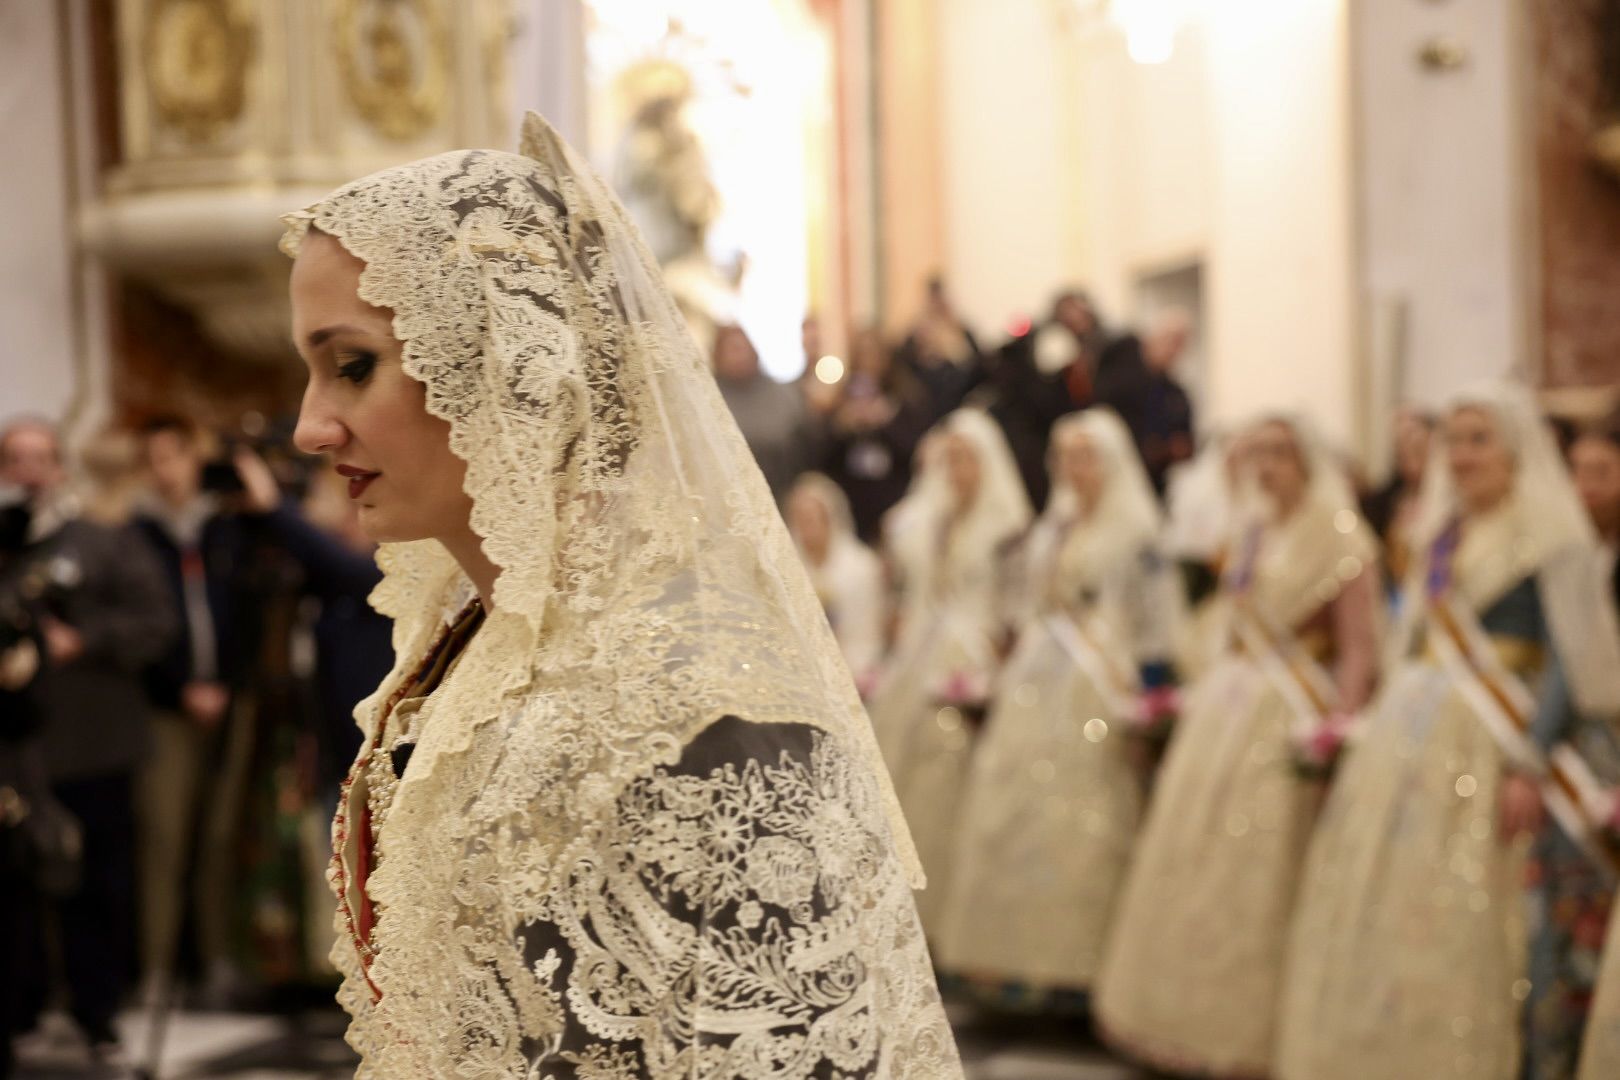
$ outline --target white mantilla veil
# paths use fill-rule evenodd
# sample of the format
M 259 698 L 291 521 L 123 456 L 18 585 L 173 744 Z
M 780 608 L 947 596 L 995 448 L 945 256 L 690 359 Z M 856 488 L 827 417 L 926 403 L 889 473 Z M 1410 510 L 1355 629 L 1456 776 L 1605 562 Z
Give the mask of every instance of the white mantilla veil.
M 1144 552 L 1158 543 L 1163 517 L 1142 460 L 1127 427 L 1112 409 L 1099 406 L 1062 417 L 1053 425 L 1048 452 L 1048 469 L 1052 476 L 1052 493 L 1026 539 L 1012 620 L 1019 624 L 1043 611 L 1053 575 L 1060 573 L 1060 565 L 1069 568 L 1071 577 L 1094 585 L 1125 582 L 1129 576 L 1126 568 L 1137 564 Z M 1084 512 L 1077 492 L 1058 475 L 1058 453 L 1065 441 L 1079 437 L 1088 439 L 1105 479 L 1095 506 Z M 1167 621 L 1171 625 L 1183 616 L 1178 596 L 1155 596 L 1149 603 L 1170 605 Z M 1121 611 L 1115 617 L 1130 618 L 1131 614 Z
M 1526 537 L 1534 544 L 1533 563 L 1572 544 L 1595 543 L 1595 533 L 1576 491 L 1552 433 L 1539 413 L 1529 390 L 1510 382 L 1495 380 L 1471 386 L 1449 398 L 1442 414 L 1448 416 L 1469 407 L 1487 414 L 1514 459 L 1515 469 L 1510 511 L 1522 519 Z M 1447 457 L 1444 438 L 1435 438 L 1430 452 L 1413 536 L 1426 549 L 1462 510 Z
M 1445 416 L 1470 407 L 1487 415 L 1514 458 L 1515 472 L 1511 493 L 1485 527 L 1493 530 L 1489 541 L 1466 545 L 1458 555 L 1458 585 L 1467 601 L 1481 611 L 1519 580 L 1533 573 L 1537 578 L 1546 619 L 1576 706 L 1591 715 L 1620 718 L 1620 634 L 1611 605 L 1600 601 L 1610 590 L 1597 554 L 1597 537 L 1554 437 L 1527 388 L 1504 380 L 1481 382 L 1451 397 L 1443 411 Z M 1414 595 L 1422 588 L 1432 544 L 1462 510 L 1442 438 L 1436 438 L 1425 474 L 1413 536 L 1419 557 L 1406 587 Z M 1420 605 L 1408 604 L 1397 645 L 1404 650 L 1415 630 Z
M 1274 504 L 1261 491 L 1252 469 L 1240 476 L 1233 517 L 1238 550 L 1225 568 L 1226 576 L 1249 575 L 1251 599 L 1280 627 L 1296 627 L 1301 620 L 1334 600 L 1348 583 L 1373 564 L 1378 555 L 1378 543 L 1359 516 L 1358 503 L 1343 460 L 1309 418 L 1298 413 L 1264 413 L 1247 426 L 1249 433 L 1275 423 L 1290 430 L 1307 479 L 1300 503 L 1286 519 L 1278 523 Z M 1257 565 L 1246 567 L 1245 540 L 1266 525 L 1268 538 L 1258 551 Z
M 1078 434 L 1087 437 L 1101 460 L 1106 479 L 1097 507 L 1092 508 L 1090 517 L 1109 530 L 1125 537 L 1132 547 L 1153 540 L 1159 532 L 1162 515 L 1147 473 L 1128 430 L 1116 412 L 1106 407 L 1096 407 L 1058 419 L 1053 428 L 1051 443 L 1053 453 L 1062 440 Z M 1041 523 L 1058 524 L 1080 513 L 1078 496 L 1068 484 L 1054 482 L 1052 493 L 1041 515 Z
M 523 941 L 539 923 L 562 925 L 578 955 L 565 1005 L 604 1046 L 643 1047 L 646 1075 L 708 1075 L 692 1056 L 723 1053 L 692 1033 L 732 1005 L 743 984 L 692 988 L 692 1012 L 666 1017 L 692 928 L 628 912 L 599 838 L 629 786 L 680 756 L 721 718 L 810 727 L 847 762 L 830 818 L 805 825 L 804 846 L 818 855 L 821 887 L 854 890 L 838 916 L 871 985 L 798 1046 L 769 1030 L 731 1033 L 724 1055 L 758 1057 L 757 1076 L 805 1077 L 821 1054 L 852 1071 L 873 1045 L 831 1048 L 830 1039 L 887 1040 L 879 1075 L 919 1076 L 954 1059 L 932 989 L 906 884 L 921 884 L 918 863 L 857 691 L 769 491 L 645 248 L 618 201 L 541 117 L 527 115 L 520 154 L 483 150 L 449 152 L 358 179 L 289 218 L 283 250 L 294 256 L 308 229 L 319 228 L 364 262 L 359 296 L 391 312 L 406 371 L 425 385 L 428 411 L 449 423 L 451 449 L 466 462 L 473 527 L 500 573 L 488 619 L 422 712 L 420 740 L 387 818 L 367 892 L 377 905 L 379 946 L 367 979 L 343 941 L 333 953 L 348 977 L 343 1000 L 357 1018 L 349 1039 L 367 1055 L 361 1075 L 520 1075 L 566 1007 Z M 380 708 L 471 591 L 463 573 L 435 540 L 382 545 L 375 607 L 395 619 L 396 670 L 355 713 L 369 736 Z M 651 890 L 717 888 L 731 868 L 696 849 L 697 863 Z M 636 960 L 584 931 L 587 917 L 635 935 Z M 770 999 L 768 982 L 754 1006 L 808 1026 L 803 1001 Z M 797 917 L 758 930 L 787 953 Z M 806 953 L 794 979 L 825 976 Z M 435 1038 L 458 1043 L 454 1051 L 422 1045 Z
M 999 546 L 1022 532 L 1032 517 L 1028 496 L 1000 427 L 987 413 L 975 408 L 961 408 L 948 415 L 930 432 L 929 460 L 899 509 L 890 543 L 905 577 L 912 580 L 905 590 L 906 614 L 920 617 L 938 599 L 934 592 L 952 576 L 953 565 L 969 559 L 977 569 L 995 558 Z M 958 507 L 943 459 L 943 436 L 961 436 L 971 446 L 980 468 L 978 490 L 970 506 Z M 941 551 L 938 544 L 947 521 L 951 523 L 949 549 Z

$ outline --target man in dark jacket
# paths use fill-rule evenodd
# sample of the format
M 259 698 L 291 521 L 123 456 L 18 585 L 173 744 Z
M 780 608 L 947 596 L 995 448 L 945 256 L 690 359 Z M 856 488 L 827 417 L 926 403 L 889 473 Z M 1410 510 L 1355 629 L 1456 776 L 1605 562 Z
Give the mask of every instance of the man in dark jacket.
M 1099 364 L 1095 390 L 1095 403 L 1112 407 L 1129 428 L 1156 491 L 1163 496 L 1169 469 L 1193 456 L 1193 412 L 1190 398 L 1175 377 L 1175 369 L 1188 344 L 1191 332 L 1191 319 L 1184 311 L 1172 310 L 1159 316 L 1145 335 L 1124 335 L 1109 346 Z
M 233 694 L 251 655 L 252 635 L 246 632 L 244 575 L 250 547 L 242 519 L 225 508 L 219 493 L 203 490 L 206 460 L 203 432 L 182 418 L 159 418 L 147 424 L 140 434 L 152 496 L 143 501 L 136 521 L 163 570 L 168 604 L 181 614 L 179 632 L 147 671 L 146 687 L 154 707 L 154 748 L 141 788 L 142 912 L 141 952 L 149 990 L 156 991 L 176 970 L 187 910 L 194 914 L 196 959 L 215 996 L 224 996 L 236 980 L 230 959 L 229 842 L 247 742 L 231 725 Z
M 169 643 L 176 622 L 159 569 L 145 545 L 130 528 L 81 519 L 67 485 L 58 438 L 49 424 L 23 420 L 0 432 L 0 481 L 21 492 L 24 525 L 19 544 L 0 565 L 0 589 L 27 596 L 42 612 L 38 630 L 46 654 L 35 688 L 45 763 L 56 797 L 78 820 L 83 836 L 83 882 L 75 894 L 54 904 L 73 1015 L 98 1053 L 105 1053 L 118 1045 L 112 1021 L 128 982 L 134 890 L 133 788 L 137 769 L 147 752 L 149 735 L 141 672 Z M 43 1005 L 44 922 L 36 922 L 32 938 L 39 950 L 22 972 L 7 972 L 33 995 L 32 1007 Z
M 1103 338 L 1101 324 L 1087 294 L 1070 289 L 1057 296 L 1050 319 L 1012 338 L 994 355 L 987 374 L 991 393 L 988 411 L 1001 427 L 1034 507 L 1043 507 L 1049 491 L 1047 452 L 1050 431 L 1058 418 L 1091 404 Z

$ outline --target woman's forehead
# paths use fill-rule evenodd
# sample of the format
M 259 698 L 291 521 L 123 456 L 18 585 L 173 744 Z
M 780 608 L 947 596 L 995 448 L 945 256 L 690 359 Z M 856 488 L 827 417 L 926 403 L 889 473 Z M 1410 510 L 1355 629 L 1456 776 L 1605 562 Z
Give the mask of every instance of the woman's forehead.
M 310 335 L 338 325 L 353 326 L 369 332 L 391 329 L 391 317 L 387 311 L 367 303 L 359 295 L 360 277 L 365 265 L 333 238 L 325 234 L 312 232 L 301 246 L 294 264 L 289 286 L 293 309 L 294 337 L 302 344 Z

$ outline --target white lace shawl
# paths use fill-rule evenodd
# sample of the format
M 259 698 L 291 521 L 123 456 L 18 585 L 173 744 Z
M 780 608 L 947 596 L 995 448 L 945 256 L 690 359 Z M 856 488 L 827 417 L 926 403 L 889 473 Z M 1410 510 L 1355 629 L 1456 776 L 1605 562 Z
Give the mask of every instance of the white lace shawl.
M 910 896 L 917 863 L 853 684 L 765 485 L 624 209 L 541 118 L 528 116 L 521 153 L 452 151 L 360 179 L 288 219 L 287 253 L 315 226 L 363 261 L 361 298 L 391 312 L 406 371 L 425 384 L 429 411 L 448 421 L 486 553 L 502 569 L 489 618 L 420 714 L 420 740 L 380 833 L 366 892 L 378 915 L 371 960 L 342 926 L 335 951 L 362 1077 L 690 1078 L 949 1077 L 961 1075 Z M 411 670 L 468 586 L 436 541 L 383 545 L 376 607 L 396 620 L 397 668 L 356 714 L 369 735 L 381 704 Z M 338 821 L 339 871 L 355 904 L 355 828 Z

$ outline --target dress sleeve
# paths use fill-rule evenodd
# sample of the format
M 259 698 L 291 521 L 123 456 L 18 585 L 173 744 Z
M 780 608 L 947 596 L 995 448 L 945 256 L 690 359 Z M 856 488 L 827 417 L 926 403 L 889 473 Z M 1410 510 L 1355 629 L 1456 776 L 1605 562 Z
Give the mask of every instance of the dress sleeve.
M 727 716 L 686 747 L 676 764 L 651 770 L 621 794 L 614 813 L 574 860 L 548 919 L 520 927 L 525 956 L 542 992 L 561 1008 L 562 1026 L 554 1037 L 532 1041 L 529 1075 L 542 1080 L 805 1080 L 809 1078 L 960 1077 L 955 1051 L 944 1023 L 911 900 L 889 842 L 868 825 L 877 820 L 869 787 L 834 739 L 806 726 L 752 723 Z

